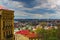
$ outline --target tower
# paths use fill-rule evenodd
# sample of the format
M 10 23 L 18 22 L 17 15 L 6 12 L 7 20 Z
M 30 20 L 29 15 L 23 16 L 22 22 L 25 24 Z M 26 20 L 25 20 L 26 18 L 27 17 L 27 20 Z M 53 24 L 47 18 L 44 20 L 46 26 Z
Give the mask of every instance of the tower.
M 14 11 L 10 10 L 0 9 L 0 40 L 14 40 Z

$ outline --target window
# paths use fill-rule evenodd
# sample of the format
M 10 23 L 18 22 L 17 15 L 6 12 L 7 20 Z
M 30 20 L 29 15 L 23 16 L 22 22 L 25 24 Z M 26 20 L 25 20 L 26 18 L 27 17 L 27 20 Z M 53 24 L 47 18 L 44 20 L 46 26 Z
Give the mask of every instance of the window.
M 5 32 L 3 33 L 4 35 L 5 38 Z
M 9 32 L 10 35 L 11 33 L 11 31 L 7 31 Z
M 5 21 L 3 21 L 3 31 L 5 28 Z

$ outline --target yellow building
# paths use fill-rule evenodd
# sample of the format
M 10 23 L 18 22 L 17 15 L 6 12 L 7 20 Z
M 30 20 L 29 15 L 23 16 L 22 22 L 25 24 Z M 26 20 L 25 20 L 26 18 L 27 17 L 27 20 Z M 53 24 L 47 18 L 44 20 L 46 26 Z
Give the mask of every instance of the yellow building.
M 0 40 L 14 40 L 14 11 L 10 10 L 0 9 Z

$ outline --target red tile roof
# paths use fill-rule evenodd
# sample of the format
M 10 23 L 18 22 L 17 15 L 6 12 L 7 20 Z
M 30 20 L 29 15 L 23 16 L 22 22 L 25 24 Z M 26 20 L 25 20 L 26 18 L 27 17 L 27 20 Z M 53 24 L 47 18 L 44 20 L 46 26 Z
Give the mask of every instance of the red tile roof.
M 23 30 L 16 32 L 16 34 L 21 34 L 25 35 L 29 33 L 29 31 L 27 30 Z
M 0 9 L 8 10 L 8 8 L 4 7 L 6 6 L 0 5 Z
M 33 37 L 37 37 L 37 35 L 35 33 L 31 32 L 28 30 L 22 30 L 15 33 L 17 34 L 21 34 L 30 38 Z
M 1 5 L 0 4 L 0 9 L 5 9 L 5 7 L 4 7 Z

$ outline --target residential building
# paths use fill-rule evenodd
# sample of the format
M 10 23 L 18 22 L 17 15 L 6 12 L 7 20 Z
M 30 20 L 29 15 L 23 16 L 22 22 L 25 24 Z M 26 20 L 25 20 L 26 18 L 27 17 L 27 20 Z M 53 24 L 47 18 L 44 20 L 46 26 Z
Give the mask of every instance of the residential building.
M 14 11 L 6 9 L 7 10 L 3 9 L 0 9 L 0 40 L 14 40 Z

